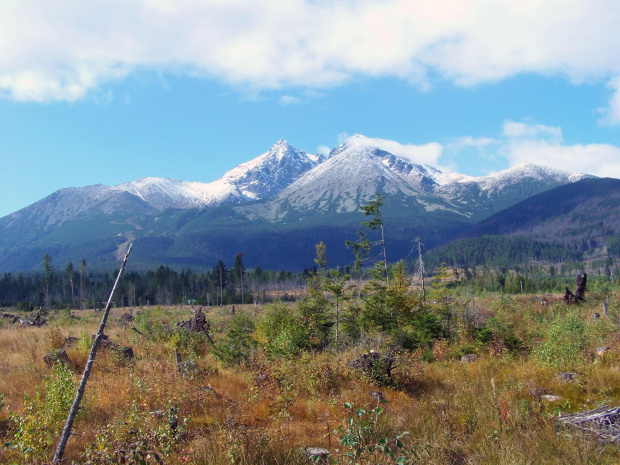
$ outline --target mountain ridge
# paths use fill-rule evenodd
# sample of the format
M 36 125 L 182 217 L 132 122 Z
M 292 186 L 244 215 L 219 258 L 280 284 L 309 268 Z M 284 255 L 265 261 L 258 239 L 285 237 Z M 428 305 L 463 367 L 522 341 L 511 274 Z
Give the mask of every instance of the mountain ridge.
M 293 147 L 281 138 L 265 153 L 229 171 L 212 183 L 187 182 L 162 178 L 146 178 L 113 186 L 98 185 L 62 189 L 23 209 L 0 219 L 0 270 L 36 267 L 35 254 L 26 251 L 53 249 L 60 251 L 60 260 L 81 260 L 81 249 L 96 250 L 98 255 L 88 258 L 103 263 L 113 262 L 126 242 L 131 239 L 151 253 L 154 260 L 181 262 L 220 258 L 236 248 L 233 239 L 247 248 L 270 242 L 277 236 L 284 242 L 294 240 L 293 231 L 309 240 L 321 237 L 321 231 L 328 231 L 336 260 L 345 261 L 344 240 L 355 236 L 356 227 L 363 219 L 357 208 L 378 193 L 386 197 L 384 219 L 394 227 L 398 254 L 409 247 L 411 238 L 422 235 L 431 238 L 428 242 L 439 244 L 468 227 L 500 210 L 538 193 L 586 177 L 532 164 L 525 164 L 484 177 L 473 177 L 456 173 L 443 173 L 438 169 L 387 151 L 375 140 L 357 134 L 332 150 L 329 155 L 310 155 Z M 313 244 L 295 244 L 296 256 L 284 257 L 280 249 L 289 247 L 291 243 L 282 243 L 273 249 L 274 264 L 254 263 L 261 266 L 299 267 L 311 260 L 303 250 L 313 251 Z M 18 250 L 28 256 L 27 260 L 19 257 Z M 206 248 L 200 244 L 205 241 L 211 244 Z M 249 253 L 248 264 L 253 260 Z

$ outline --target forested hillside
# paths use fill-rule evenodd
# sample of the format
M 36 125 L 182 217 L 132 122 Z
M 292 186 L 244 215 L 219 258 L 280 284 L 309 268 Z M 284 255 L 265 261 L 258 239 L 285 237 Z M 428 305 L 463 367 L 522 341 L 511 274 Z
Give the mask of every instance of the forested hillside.
M 566 247 L 575 252 L 591 253 L 598 248 L 606 248 L 609 237 L 615 234 L 620 234 L 620 180 L 608 178 L 601 179 L 588 179 L 558 187 L 527 199 L 482 221 L 464 232 L 461 237 L 474 237 L 486 235 L 503 235 L 522 236 L 556 246 Z

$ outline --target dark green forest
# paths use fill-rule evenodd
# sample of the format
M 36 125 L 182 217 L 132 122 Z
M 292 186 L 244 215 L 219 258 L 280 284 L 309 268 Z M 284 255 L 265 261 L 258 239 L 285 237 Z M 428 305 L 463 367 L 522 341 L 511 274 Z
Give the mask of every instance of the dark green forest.
M 307 269 L 302 272 L 263 270 L 259 267 L 249 271 L 244 268 L 242 254 L 238 254 L 230 267 L 220 260 L 210 270 L 198 272 L 188 268 L 177 271 L 161 264 L 157 269 L 146 271 L 126 271 L 119 283 L 114 302 L 115 306 L 135 306 L 192 304 L 201 305 L 225 305 L 267 300 L 267 295 L 277 295 L 280 300 L 292 299 L 292 294 L 306 288 L 306 278 L 317 270 Z M 13 306 L 21 310 L 31 310 L 40 305 L 47 305 L 51 308 L 100 308 L 104 306 L 118 272 L 91 270 L 85 263 L 78 265 L 71 263 L 57 267 L 50 256 L 46 254 L 40 272 L 20 273 L 4 273 L 0 280 L 0 307 Z

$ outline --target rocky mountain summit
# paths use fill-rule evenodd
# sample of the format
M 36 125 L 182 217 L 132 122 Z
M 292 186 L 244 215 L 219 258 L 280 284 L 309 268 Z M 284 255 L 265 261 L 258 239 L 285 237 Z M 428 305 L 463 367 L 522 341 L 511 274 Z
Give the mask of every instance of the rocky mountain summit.
M 192 246 L 209 237 L 209 257 L 223 256 L 222 235 L 235 230 L 234 236 L 248 247 L 266 235 L 289 234 L 287 228 L 294 227 L 299 239 L 302 230 L 318 237 L 320 228 L 340 228 L 360 221 L 358 207 L 379 193 L 386 196 L 385 216 L 398 222 L 403 238 L 413 235 L 430 235 L 439 240 L 538 193 L 588 177 L 527 163 L 485 177 L 473 177 L 457 173 L 445 173 L 434 167 L 385 150 L 378 140 L 356 134 L 331 151 L 328 158 L 321 154 L 312 155 L 293 147 L 284 140 L 277 141 L 267 152 L 227 172 L 219 179 L 210 183 L 192 182 L 161 178 L 146 178 L 113 186 L 98 185 L 63 189 L 21 210 L 0 219 L 0 270 L 25 269 L 38 266 L 42 255 L 52 249 L 77 262 L 87 251 L 91 259 L 102 262 L 113 261 L 123 244 L 131 240 L 171 244 L 168 249 L 156 248 L 161 260 L 171 257 L 182 264 L 185 256 L 193 255 Z M 238 235 L 242 224 L 246 235 Z M 234 248 L 227 236 L 228 247 Z

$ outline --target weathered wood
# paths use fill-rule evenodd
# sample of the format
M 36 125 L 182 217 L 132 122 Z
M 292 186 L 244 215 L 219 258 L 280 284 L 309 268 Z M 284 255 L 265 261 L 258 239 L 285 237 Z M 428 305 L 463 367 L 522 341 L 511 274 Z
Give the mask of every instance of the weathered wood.
M 133 359 L 134 357 L 134 353 L 132 347 L 128 346 L 124 347 L 123 347 L 121 351 L 124 356 L 129 359 Z
M 144 336 L 144 334 L 134 327 L 130 328 L 138 334 L 142 336 Z
M 390 355 L 381 356 L 379 352 L 372 350 L 368 353 L 364 353 L 357 359 L 353 360 L 349 365 L 353 368 L 361 368 L 368 376 L 374 376 L 384 372 L 391 380 L 392 376 L 391 372 L 394 368 L 394 358 Z
M 198 366 L 196 362 L 191 360 L 187 361 L 183 361 L 181 355 L 179 351 L 175 351 L 175 354 L 177 369 L 182 378 L 193 378 L 197 374 L 198 370 Z
M 209 333 L 210 325 L 206 319 L 206 315 L 202 311 L 202 307 L 199 307 L 198 311 L 195 313 L 194 317 L 189 320 L 183 321 L 177 323 L 176 327 L 185 329 L 191 332 L 204 332 L 208 339 L 210 343 L 214 346 L 214 342 L 211 337 Z
M 123 272 L 130 253 L 132 248 L 132 244 L 130 244 L 124 258 L 104 311 L 100 325 L 81 379 L 63 429 L 60 440 L 55 452 L 52 463 L 57 465 L 61 461 L 72 429 L 74 420 L 79 408 L 85 389 L 96 355 L 100 342 L 103 337 L 106 324 L 109 315 L 113 297 Z
M 43 358 L 46 365 L 51 368 L 56 363 L 61 363 L 71 368 L 74 366 L 64 349 L 56 350 L 47 353 Z
M 573 302 L 574 302 L 574 296 L 572 292 L 570 291 L 568 287 L 566 287 L 565 290 L 565 294 L 563 298 L 565 302 L 569 304 Z
M 318 447 L 308 447 L 305 451 L 307 458 L 313 463 L 324 464 L 328 464 L 329 462 L 330 451 L 326 449 Z
M 582 302 L 585 298 L 587 275 L 584 271 L 583 275 L 579 274 L 576 279 L 576 283 L 575 302 Z
M 35 326 L 39 327 L 43 326 L 47 324 L 47 319 L 44 317 L 47 315 L 47 311 L 41 306 L 36 314 L 33 319 L 29 320 L 30 319 L 19 318 L 20 326 Z
M 556 419 L 557 426 L 566 430 L 572 430 L 591 434 L 596 437 L 599 441 L 606 443 L 620 443 L 620 407 L 609 408 L 608 406 L 603 406 L 593 410 L 573 414 L 563 415 Z
M 558 378 L 561 380 L 570 382 L 574 381 L 577 376 L 577 374 L 573 372 L 561 372 L 558 374 Z

